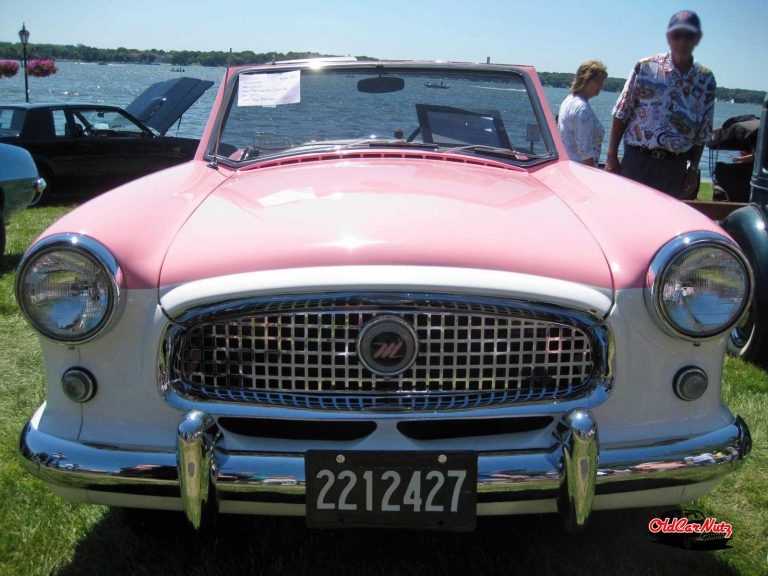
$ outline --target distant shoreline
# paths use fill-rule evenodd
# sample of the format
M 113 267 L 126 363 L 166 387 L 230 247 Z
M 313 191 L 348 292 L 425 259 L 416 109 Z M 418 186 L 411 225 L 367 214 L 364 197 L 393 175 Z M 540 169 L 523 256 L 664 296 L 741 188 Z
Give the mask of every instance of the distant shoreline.
M 766 92 L 753 90 L 725 88 L 718 86 L 717 90 L 716 101 L 744 104 L 751 104 L 762 105 L 765 99 Z M 574 78 L 574 73 L 546 72 L 537 72 L 543 85 L 552 87 L 563 88 L 569 88 Z M 627 79 L 610 77 L 605 80 L 604 91 L 617 93 L 621 92 Z
M 196 65 L 214 67 L 222 67 L 228 64 L 235 65 L 261 64 L 277 61 L 320 57 L 339 56 L 312 52 L 291 52 L 285 53 L 275 52 L 255 53 L 251 51 L 234 52 L 210 51 L 186 51 L 142 50 L 125 48 L 107 49 L 78 45 L 32 44 L 30 58 L 51 58 L 62 61 L 97 63 L 136 64 L 145 64 L 150 65 L 165 64 L 181 67 Z M 717 87 L 717 101 L 762 105 L 767 94 L 762 91 Z M 569 88 L 574 77 L 574 73 L 556 72 L 537 72 L 543 85 L 558 88 Z M 18 60 L 21 51 L 19 43 L 0 42 L 0 59 Z M 604 90 L 608 92 L 621 92 L 626 79 L 610 77 L 606 79 Z M 374 61 L 379 59 L 367 56 L 355 56 L 360 61 Z

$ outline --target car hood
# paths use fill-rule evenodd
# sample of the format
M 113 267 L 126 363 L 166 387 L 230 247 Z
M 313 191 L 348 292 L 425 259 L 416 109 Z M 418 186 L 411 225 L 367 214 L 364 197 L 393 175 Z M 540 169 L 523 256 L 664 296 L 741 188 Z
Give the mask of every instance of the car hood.
M 611 290 L 611 273 L 600 246 L 566 203 L 539 181 L 524 172 L 503 168 L 452 163 L 441 160 L 383 158 L 310 162 L 300 165 L 253 169 L 236 173 L 205 199 L 185 223 L 168 249 L 160 276 L 160 285 L 167 287 L 203 279 L 261 271 L 334 266 L 430 266 L 501 271 L 558 279 Z
M 153 84 L 124 109 L 130 114 L 158 132 L 162 135 L 185 113 L 187 109 L 199 99 L 205 91 L 213 85 L 212 81 L 198 79 L 186 77 L 181 77 Z

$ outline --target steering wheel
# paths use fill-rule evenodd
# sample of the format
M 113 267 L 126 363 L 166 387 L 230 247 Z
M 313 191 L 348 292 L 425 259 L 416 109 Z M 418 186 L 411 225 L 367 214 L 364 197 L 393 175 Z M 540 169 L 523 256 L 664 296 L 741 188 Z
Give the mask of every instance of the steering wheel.
M 259 149 L 252 146 L 246 146 L 241 155 L 239 160 L 242 161 L 253 159 L 259 156 Z
M 421 127 L 419 126 L 411 132 L 406 141 L 408 142 L 412 142 L 421 132 Z

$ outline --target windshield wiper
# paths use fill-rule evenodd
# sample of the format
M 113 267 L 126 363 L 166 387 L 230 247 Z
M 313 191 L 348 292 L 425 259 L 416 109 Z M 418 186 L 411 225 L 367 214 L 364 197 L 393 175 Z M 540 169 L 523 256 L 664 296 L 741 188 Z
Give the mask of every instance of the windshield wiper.
M 544 155 L 519 151 L 511 149 L 495 147 L 483 145 L 468 145 L 441 150 L 445 153 L 453 153 L 465 151 L 474 152 L 486 155 L 495 156 L 506 158 L 511 158 L 520 161 L 528 161 L 534 159 L 548 158 L 552 155 L 548 154 Z

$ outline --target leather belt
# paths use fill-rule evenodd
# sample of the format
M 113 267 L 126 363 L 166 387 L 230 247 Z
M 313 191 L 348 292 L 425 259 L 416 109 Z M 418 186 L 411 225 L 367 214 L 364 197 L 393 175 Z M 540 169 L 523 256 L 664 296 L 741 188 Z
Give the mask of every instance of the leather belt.
M 631 148 L 651 157 L 652 159 L 656 159 L 661 160 L 671 158 L 680 158 L 685 156 L 688 152 L 680 152 L 678 153 L 658 148 L 652 149 L 638 146 L 630 145 Z

